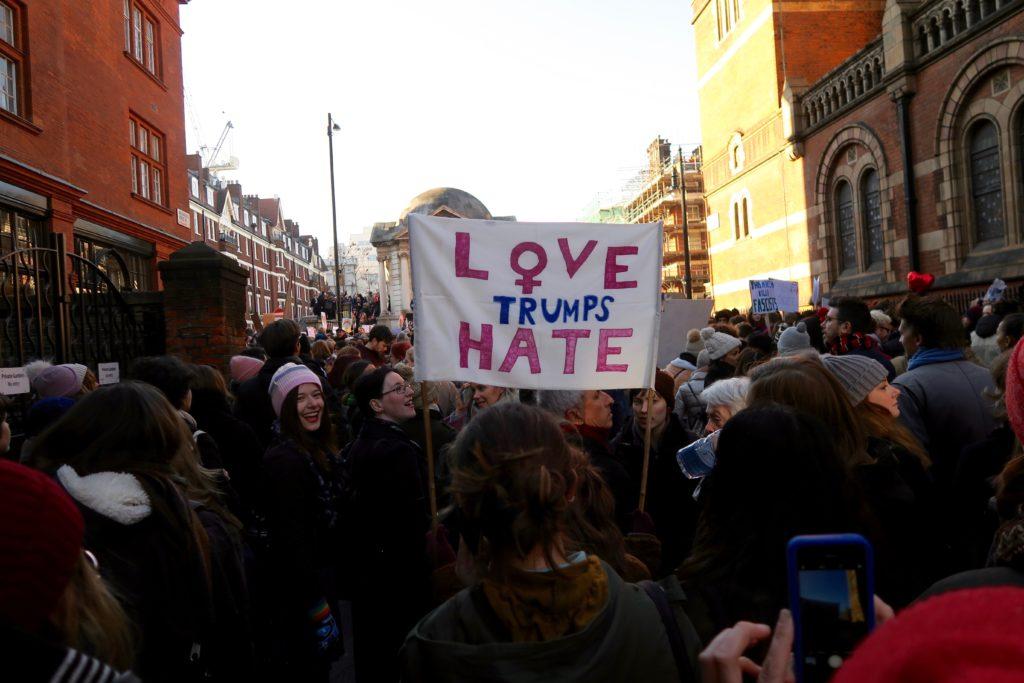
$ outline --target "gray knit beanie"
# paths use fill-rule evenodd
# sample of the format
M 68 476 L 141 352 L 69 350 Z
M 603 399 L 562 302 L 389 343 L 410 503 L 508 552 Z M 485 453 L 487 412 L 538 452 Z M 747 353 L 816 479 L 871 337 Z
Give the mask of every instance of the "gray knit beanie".
M 822 362 L 843 387 L 852 405 L 856 406 L 865 400 L 870 392 L 888 377 L 888 372 L 882 364 L 875 360 L 861 355 L 849 354 L 843 356 L 827 355 L 822 357 Z
M 800 322 L 795 326 L 789 327 L 782 332 L 778 341 L 778 347 L 779 355 L 783 357 L 790 356 L 810 348 L 810 337 L 806 330 L 806 323 Z
M 704 344 L 700 334 L 700 330 L 696 329 L 688 330 L 686 343 L 684 348 L 684 352 L 697 356 L 705 349 Z
M 700 334 L 711 361 L 722 358 L 732 350 L 740 346 L 742 342 L 737 338 L 732 336 L 718 331 L 711 327 L 706 327 L 701 330 Z

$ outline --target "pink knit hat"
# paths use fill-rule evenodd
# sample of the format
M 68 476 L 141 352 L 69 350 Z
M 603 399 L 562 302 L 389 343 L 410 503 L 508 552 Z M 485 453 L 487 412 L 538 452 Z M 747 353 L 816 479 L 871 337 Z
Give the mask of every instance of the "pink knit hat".
M 231 358 L 229 364 L 230 373 L 232 380 L 240 383 L 254 377 L 264 365 L 264 361 L 251 357 L 238 355 Z
M 304 384 L 315 384 L 322 388 L 321 380 L 306 366 L 294 363 L 286 363 L 275 372 L 270 383 L 269 390 L 271 401 L 275 414 L 280 417 L 282 405 L 285 399 L 292 390 Z
M 37 375 L 32 386 L 40 398 L 61 397 L 73 397 L 82 390 L 82 384 L 73 368 L 68 365 L 59 365 L 47 368 Z

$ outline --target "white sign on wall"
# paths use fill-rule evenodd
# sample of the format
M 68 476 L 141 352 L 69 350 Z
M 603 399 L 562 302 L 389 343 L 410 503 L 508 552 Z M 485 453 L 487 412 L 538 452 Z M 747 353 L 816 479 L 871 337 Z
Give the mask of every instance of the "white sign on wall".
M 98 381 L 100 385 L 115 384 L 119 382 L 119 364 L 115 362 L 108 363 L 99 363 L 97 367 L 98 369 Z
M 29 380 L 24 367 L 15 367 L 13 368 L 0 368 L 0 394 L 5 395 L 14 395 L 30 393 L 31 389 Z

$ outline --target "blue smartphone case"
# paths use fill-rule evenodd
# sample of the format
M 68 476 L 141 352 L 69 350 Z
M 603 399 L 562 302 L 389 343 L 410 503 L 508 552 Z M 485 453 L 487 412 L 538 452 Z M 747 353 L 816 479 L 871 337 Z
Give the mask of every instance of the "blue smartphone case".
M 844 534 L 810 535 L 798 536 L 791 539 L 787 545 L 787 572 L 790 609 L 794 623 L 794 667 L 798 683 L 804 680 L 803 665 L 804 661 L 802 628 L 799 598 L 799 575 L 797 559 L 800 550 L 808 548 L 844 546 L 859 546 L 864 548 L 866 571 L 866 583 L 868 599 L 865 610 L 869 634 L 875 627 L 875 614 L 873 600 L 875 594 L 874 581 L 873 549 L 869 541 L 859 534 L 848 533 Z

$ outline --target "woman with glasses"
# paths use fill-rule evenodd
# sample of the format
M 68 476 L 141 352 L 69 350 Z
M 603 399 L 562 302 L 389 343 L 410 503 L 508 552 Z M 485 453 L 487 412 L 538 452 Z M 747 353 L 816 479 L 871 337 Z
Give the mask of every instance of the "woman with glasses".
M 416 417 L 413 387 L 390 367 L 384 366 L 357 379 L 353 391 L 357 405 L 364 419 L 360 432 L 348 451 L 346 461 L 351 468 L 353 503 L 350 527 L 353 533 L 352 566 L 353 623 L 356 677 L 361 683 L 372 681 L 394 681 L 398 679 L 398 652 L 408 631 L 429 609 L 431 568 L 426 557 L 426 534 L 429 528 L 428 479 L 425 455 L 401 428 L 401 424 Z
M 320 379 L 305 365 L 287 362 L 274 373 L 269 386 L 271 403 L 276 415 L 275 438 L 264 457 L 264 502 L 269 534 L 268 581 L 265 591 L 272 623 L 272 680 L 328 681 L 331 662 L 341 653 L 342 643 L 335 613 L 339 597 L 338 576 L 341 557 L 341 506 L 343 498 L 342 474 Z

